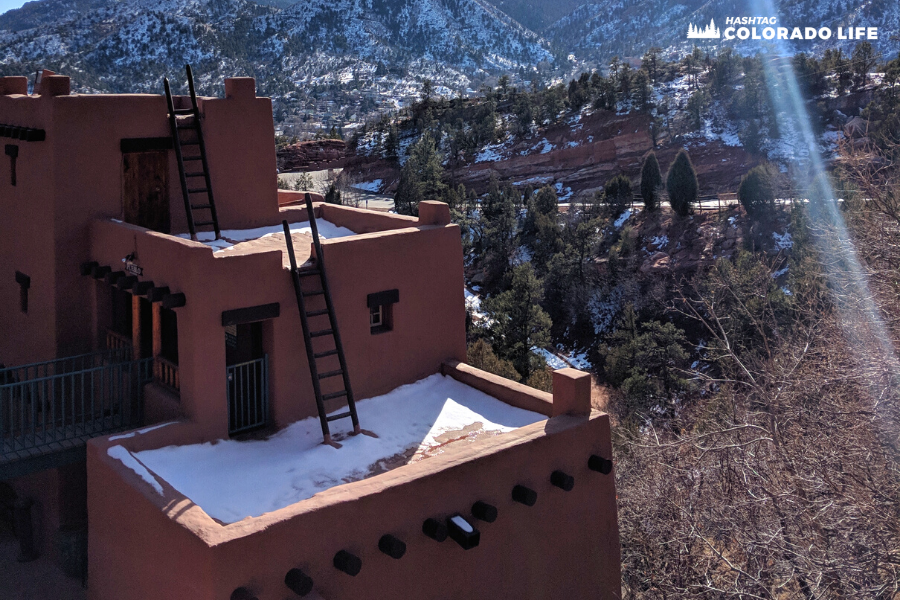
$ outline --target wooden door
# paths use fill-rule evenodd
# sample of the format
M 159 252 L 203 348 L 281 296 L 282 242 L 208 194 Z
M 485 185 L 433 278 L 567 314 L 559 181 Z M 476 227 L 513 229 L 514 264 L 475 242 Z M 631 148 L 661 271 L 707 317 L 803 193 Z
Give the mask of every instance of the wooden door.
M 169 181 L 168 174 L 168 152 L 163 150 L 139 152 L 127 152 L 123 154 L 124 176 L 123 203 L 124 221 L 136 225 L 164 233 L 170 233 Z

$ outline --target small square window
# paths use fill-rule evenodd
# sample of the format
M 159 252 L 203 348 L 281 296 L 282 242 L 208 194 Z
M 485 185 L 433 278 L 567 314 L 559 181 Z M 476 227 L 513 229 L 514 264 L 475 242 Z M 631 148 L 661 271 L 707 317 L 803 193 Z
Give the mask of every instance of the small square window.
M 377 305 L 370 307 L 370 333 L 375 334 L 392 331 L 392 304 L 385 304 L 383 305 Z
M 383 325 L 383 305 L 378 305 L 370 308 L 370 327 L 374 328 L 379 327 Z
M 369 311 L 370 333 L 375 334 L 391 331 L 393 328 L 393 314 L 392 316 L 393 305 L 399 301 L 399 290 L 394 289 L 367 295 L 367 304 Z

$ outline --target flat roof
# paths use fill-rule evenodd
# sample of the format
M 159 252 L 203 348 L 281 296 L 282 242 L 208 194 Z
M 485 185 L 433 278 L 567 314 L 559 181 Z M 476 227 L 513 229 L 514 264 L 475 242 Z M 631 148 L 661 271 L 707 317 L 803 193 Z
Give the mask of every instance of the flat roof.
M 221 230 L 221 239 L 216 240 L 214 232 L 197 232 L 198 241 L 212 248 L 216 257 L 220 257 L 246 255 L 273 250 L 283 250 L 283 263 L 286 269 L 289 265 L 282 224 L 244 229 L 231 229 Z M 311 227 L 308 221 L 301 221 L 289 225 L 298 264 L 302 264 L 310 258 L 310 245 L 312 241 Z M 345 227 L 339 226 L 323 218 L 317 218 L 316 222 L 320 239 L 333 239 L 357 235 L 357 233 Z M 190 239 L 189 233 L 181 233 L 176 236 L 183 239 Z
M 208 443 L 167 447 L 131 453 L 122 446 L 110 446 L 108 453 L 136 472 L 156 489 L 165 481 L 204 510 L 210 517 L 226 524 L 271 512 L 312 497 L 317 493 L 342 484 L 360 480 L 441 454 L 450 445 L 469 443 L 484 436 L 496 435 L 544 420 L 547 416 L 514 407 L 447 376 L 436 374 L 417 382 L 399 387 L 384 395 L 356 402 L 363 434 L 352 436 L 349 418 L 332 423 L 332 433 L 341 448 L 324 445 L 318 416 L 296 422 L 267 439 L 246 441 L 224 440 Z

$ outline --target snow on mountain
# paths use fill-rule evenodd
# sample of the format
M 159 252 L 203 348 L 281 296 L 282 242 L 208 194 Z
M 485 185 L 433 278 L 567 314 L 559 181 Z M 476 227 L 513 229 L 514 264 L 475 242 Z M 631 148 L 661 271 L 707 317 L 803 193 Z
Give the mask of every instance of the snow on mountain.
M 350 61 L 368 61 L 373 72 L 379 63 L 389 68 L 410 69 L 425 60 L 446 68 L 468 72 L 512 70 L 553 59 L 545 41 L 482 0 L 309 0 L 281 9 L 241 0 L 42 0 L 0 15 L 0 60 L 8 71 L 17 65 L 57 67 L 73 75 L 76 88 L 118 91 L 151 88 L 156 91 L 162 74 L 177 71 L 186 63 L 194 63 L 197 71 L 208 73 L 210 81 L 221 80 L 221 74 L 246 74 L 294 81 L 323 75 Z
M 760 6 L 751 10 L 746 3 L 733 0 L 615 0 L 610 3 L 589 2 L 579 7 L 544 30 L 542 34 L 558 46 L 573 52 L 580 58 L 608 60 L 612 55 L 640 57 L 651 45 L 662 47 L 689 48 L 695 43 L 712 48 L 721 42 L 732 45 L 743 54 L 753 54 L 763 49 L 761 41 L 687 40 L 688 25 L 706 25 L 713 19 L 720 30 L 724 31 L 727 17 L 776 17 L 778 27 L 829 27 L 836 33 L 828 40 L 801 40 L 790 42 L 789 46 L 795 51 L 820 51 L 827 47 L 841 47 L 847 53 L 852 51 L 855 41 L 837 39 L 836 28 L 853 26 L 879 27 L 879 39 L 871 43 L 888 58 L 895 57 L 898 49 L 896 41 L 890 39 L 900 21 L 900 3 L 894 0 L 773 0 L 774 14 L 769 14 Z M 764 24 L 756 27 L 761 35 Z

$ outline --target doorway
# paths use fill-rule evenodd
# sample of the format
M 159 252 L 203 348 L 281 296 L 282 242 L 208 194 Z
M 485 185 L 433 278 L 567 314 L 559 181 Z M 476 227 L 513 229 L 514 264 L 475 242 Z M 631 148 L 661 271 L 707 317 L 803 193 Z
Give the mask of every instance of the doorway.
M 169 179 L 168 170 L 169 159 L 167 150 L 152 150 L 137 152 L 123 152 L 123 218 L 125 222 L 163 233 L 170 233 Z
M 229 419 L 229 435 L 234 435 L 265 427 L 268 422 L 268 360 L 263 350 L 262 329 L 262 321 L 225 326 L 226 363 Z

